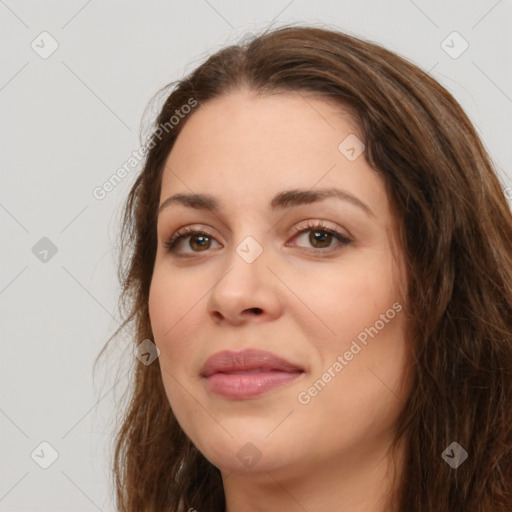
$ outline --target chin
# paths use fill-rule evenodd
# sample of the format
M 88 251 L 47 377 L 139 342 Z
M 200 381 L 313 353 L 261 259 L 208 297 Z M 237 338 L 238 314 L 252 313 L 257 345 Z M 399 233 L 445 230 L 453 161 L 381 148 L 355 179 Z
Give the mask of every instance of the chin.
M 202 453 L 207 459 L 223 473 L 252 474 L 271 471 L 282 465 L 282 461 L 278 461 L 276 454 L 266 450 L 262 451 L 253 443 L 247 442 L 239 448 L 234 450 L 224 451 L 209 447 L 208 453 Z M 272 453 L 271 457 L 268 456 Z
M 262 471 L 269 471 L 283 465 L 283 454 L 286 450 L 278 436 L 271 442 L 267 437 L 270 429 L 263 427 L 257 429 L 253 422 L 249 428 L 246 421 L 245 428 L 231 429 L 226 424 L 226 428 L 233 437 L 224 431 L 215 438 L 199 439 L 197 443 L 193 439 L 192 441 L 205 457 L 215 466 L 223 472 L 232 473 L 256 473 Z

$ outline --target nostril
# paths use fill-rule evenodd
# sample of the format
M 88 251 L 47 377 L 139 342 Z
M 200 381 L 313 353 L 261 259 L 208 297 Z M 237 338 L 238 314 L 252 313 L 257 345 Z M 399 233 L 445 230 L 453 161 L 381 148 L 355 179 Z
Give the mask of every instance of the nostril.
M 253 312 L 258 315 L 262 313 L 262 309 L 260 308 L 250 308 L 249 311 Z

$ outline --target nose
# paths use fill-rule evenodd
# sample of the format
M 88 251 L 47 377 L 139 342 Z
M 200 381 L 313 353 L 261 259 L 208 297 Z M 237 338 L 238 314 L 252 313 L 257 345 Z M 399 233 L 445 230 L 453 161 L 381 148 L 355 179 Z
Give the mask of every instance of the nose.
M 269 261 L 265 256 L 265 250 L 260 256 L 250 263 L 242 258 L 234 249 L 222 276 L 218 278 L 208 297 L 207 306 L 208 313 L 214 322 L 218 324 L 227 323 L 225 324 L 239 325 L 249 322 L 265 322 L 276 318 L 281 314 L 282 305 L 278 289 L 280 281 L 268 265 Z

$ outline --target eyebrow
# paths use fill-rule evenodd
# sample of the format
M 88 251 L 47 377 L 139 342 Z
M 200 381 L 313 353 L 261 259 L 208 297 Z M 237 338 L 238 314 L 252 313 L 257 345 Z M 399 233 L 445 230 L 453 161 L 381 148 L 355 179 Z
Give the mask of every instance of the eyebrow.
M 329 189 L 309 190 L 301 190 L 297 189 L 280 192 L 273 198 L 270 204 L 272 211 L 276 211 L 321 201 L 330 198 L 336 198 L 350 203 L 358 207 L 371 217 L 376 217 L 371 208 L 358 198 L 346 191 L 334 188 Z M 214 213 L 219 213 L 221 209 L 221 204 L 215 197 L 209 194 L 197 194 L 199 193 L 185 194 L 179 193 L 169 197 L 159 206 L 159 213 L 172 204 L 180 204 L 187 207 L 197 209 L 206 209 L 210 210 Z

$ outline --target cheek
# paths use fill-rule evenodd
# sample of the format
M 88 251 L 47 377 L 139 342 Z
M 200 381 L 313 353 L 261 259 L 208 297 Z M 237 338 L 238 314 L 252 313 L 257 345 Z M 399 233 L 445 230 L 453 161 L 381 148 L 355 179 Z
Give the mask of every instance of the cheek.
M 164 272 L 155 267 L 149 295 L 149 314 L 155 343 L 160 350 L 159 362 L 162 376 L 163 385 L 170 405 L 178 421 L 184 430 L 189 431 L 190 427 L 182 423 L 194 411 L 197 406 L 186 391 L 189 384 L 186 380 L 186 376 L 190 377 L 192 371 L 191 364 L 194 358 L 193 345 L 190 340 L 193 331 L 194 315 L 200 311 L 201 306 L 198 302 L 202 294 L 197 291 L 197 297 L 193 294 L 194 287 L 190 285 L 190 278 L 187 279 L 187 286 L 174 276 L 172 281 Z M 181 290 L 180 294 L 175 292 Z
M 152 329 L 156 344 L 162 352 L 161 360 L 170 368 L 185 364 L 189 359 L 189 353 L 191 345 L 189 341 L 194 336 L 195 326 L 200 325 L 200 317 L 204 315 L 204 290 L 193 285 L 193 279 L 188 276 L 181 278 L 176 274 L 171 278 L 163 271 L 155 269 L 149 295 L 149 312 Z
M 407 379 L 407 368 L 409 360 L 407 340 L 404 336 L 404 314 L 400 311 L 381 329 L 376 329 L 369 334 L 364 329 L 375 325 L 375 319 L 366 324 L 354 321 L 347 312 L 339 321 L 337 342 L 323 347 L 323 363 L 300 389 L 301 395 L 296 397 L 305 416 L 305 423 L 311 431 L 322 430 L 325 438 L 319 444 L 344 446 L 348 443 L 359 445 L 392 427 L 406 400 L 410 388 Z M 356 336 L 362 332 L 366 337 L 364 344 Z M 352 331 L 355 335 L 346 334 L 343 329 L 343 321 L 347 327 L 346 331 Z M 368 318 L 373 317 L 373 313 L 368 313 Z
M 343 343 L 348 343 L 362 331 L 378 322 L 381 315 L 392 309 L 393 304 L 400 301 L 393 272 L 384 258 L 360 258 L 349 261 L 345 260 L 339 268 L 326 268 L 307 273 L 299 280 L 295 280 L 294 291 L 301 302 L 296 304 L 302 314 L 297 315 L 308 338 L 323 341 L 326 345 L 330 344 L 337 351 Z M 395 310 L 390 312 L 394 316 Z

